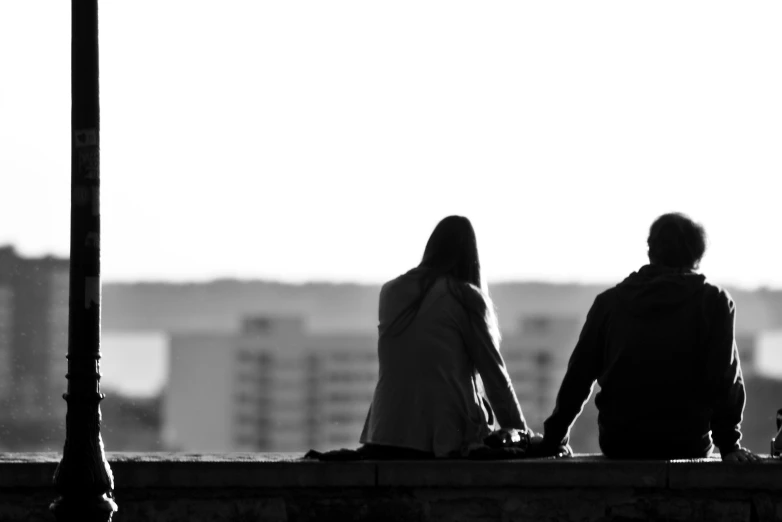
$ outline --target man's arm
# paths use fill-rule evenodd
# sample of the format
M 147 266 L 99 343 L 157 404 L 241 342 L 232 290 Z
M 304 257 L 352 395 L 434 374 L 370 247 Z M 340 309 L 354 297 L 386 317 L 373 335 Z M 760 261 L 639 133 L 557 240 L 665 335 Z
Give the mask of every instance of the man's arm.
M 732 299 L 726 293 L 720 293 L 715 315 L 708 355 L 711 359 L 709 363 L 713 369 L 715 403 L 711 421 L 712 436 L 715 444 L 723 456 L 739 450 L 742 435 L 740 429 L 746 397 L 738 350 L 735 340 L 735 318 L 736 308 Z
M 543 446 L 551 449 L 566 445 L 568 442 L 570 427 L 581 412 L 592 391 L 594 383 L 597 378 L 602 367 L 604 337 L 602 330 L 604 312 L 598 295 L 589 311 L 578 341 L 571 356 L 566 373 L 557 396 L 556 405 L 553 413 L 544 423 L 544 438 L 542 442 Z

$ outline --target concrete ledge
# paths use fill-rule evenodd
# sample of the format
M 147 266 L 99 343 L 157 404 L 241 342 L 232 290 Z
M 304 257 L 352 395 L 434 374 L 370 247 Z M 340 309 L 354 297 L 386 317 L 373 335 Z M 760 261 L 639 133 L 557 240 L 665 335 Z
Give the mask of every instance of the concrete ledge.
M 573 488 L 638 487 L 667 487 L 667 463 L 663 461 L 631 461 L 623 462 L 609 461 L 599 456 L 581 456 L 570 459 L 534 459 L 518 461 L 383 462 L 377 463 L 378 475 L 377 486 L 428 487 L 501 487 L 550 488 L 554 487 Z
M 174 453 L 109 453 L 107 455 L 118 488 L 199 488 L 222 487 L 249 488 L 436 487 L 610 488 L 727 489 L 782 490 L 782 461 L 769 459 L 757 464 L 724 463 L 715 458 L 692 461 L 615 461 L 596 455 L 581 455 L 565 459 L 538 459 L 507 461 L 387 461 L 331 462 L 301 461 L 302 453 L 272 454 L 254 453 L 198 454 Z M 49 487 L 60 455 L 56 453 L 0 453 L 0 488 Z
M 740 463 L 725 463 L 712 459 L 705 459 L 701 462 L 683 461 L 671 461 L 668 465 L 668 487 L 675 490 L 688 489 L 726 489 L 763 490 L 782 491 L 782 460 L 775 460 L 768 458 L 759 463 L 748 464 Z
M 374 463 L 328 463 L 298 460 L 304 453 L 286 454 L 243 453 L 207 454 L 165 453 L 115 453 L 107 452 L 107 456 L 117 488 L 257 488 L 370 487 L 376 485 L 376 467 Z M 20 453 L 16 454 L 0 454 L 0 487 L 45 487 L 51 485 L 53 474 L 60 457 L 57 453 Z
M 757 464 L 723 463 L 714 458 L 701 461 L 610 461 L 600 456 L 583 455 L 568 459 L 545 459 L 510 461 L 378 461 L 333 463 L 296 460 L 302 455 L 241 453 L 215 455 L 151 453 L 107 453 L 115 478 L 115 496 L 120 509 L 113 522 L 143 520 L 192 522 L 266 520 L 282 522 L 328 520 L 433 522 L 443 520 L 519 521 L 526 520 L 554 520 L 595 522 L 645 520 L 764 522 L 782 520 L 782 461 L 769 459 Z M 56 452 L 31 454 L 0 454 L 0 519 L 4 522 L 52 520 L 47 506 L 56 496 L 51 479 L 60 457 Z

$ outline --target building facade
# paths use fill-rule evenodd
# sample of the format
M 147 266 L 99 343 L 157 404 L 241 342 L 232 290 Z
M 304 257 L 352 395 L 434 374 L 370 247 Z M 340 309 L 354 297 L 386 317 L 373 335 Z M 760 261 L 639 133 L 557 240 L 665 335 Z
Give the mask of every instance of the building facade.
M 378 377 L 375 351 L 376 339 L 371 335 L 313 335 L 306 332 L 301 319 L 254 317 L 243 321 L 241 330 L 234 334 L 171 334 L 170 341 L 169 376 L 164 399 L 164 439 L 168 447 L 190 451 L 300 451 L 308 447 L 332 448 L 356 445 Z
M 67 259 L 52 257 L 29 258 L 20 256 L 10 247 L 0 247 L 0 363 L 4 367 L 0 372 L 0 400 L 4 401 L 3 416 L 19 423 L 62 423 L 67 408 L 62 396 L 66 389 L 68 328 L 69 264 Z
M 569 359 L 579 335 L 583 320 L 579 318 L 547 315 L 531 315 L 521 317 L 513 334 L 504 338 L 502 342 L 502 353 L 521 406 L 526 419 L 534 430 L 542 430 L 543 421 L 552 413 L 559 388 L 566 371 Z
M 13 326 L 13 290 L 10 286 L 0 286 L 0 402 L 4 403 L 10 400 L 13 387 Z
M 379 374 L 376 352 L 377 337 L 371 334 L 312 334 L 307 331 L 301 318 L 245 318 L 238 333 L 212 334 L 171 334 L 168 383 L 164 399 L 164 435 L 166 444 L 173 449 L 188 451 L 267 451 L 294 452 L 314 448 L 322 450 L 357 446 Z M 503 341 L 502 352 L 526 417 L 536 428 L 550 412 L 580 325 L 579 321 L 571 318 L 530 317 L 523 319 L 513 335 Z

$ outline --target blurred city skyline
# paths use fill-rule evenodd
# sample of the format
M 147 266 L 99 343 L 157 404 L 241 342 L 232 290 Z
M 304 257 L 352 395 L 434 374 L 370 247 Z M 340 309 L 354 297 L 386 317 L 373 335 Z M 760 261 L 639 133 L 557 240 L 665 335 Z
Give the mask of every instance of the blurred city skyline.
M 102 349 L 106 356 L 102 362 L 104 385 L 128 397 L 153 397 L 164 391 L 170 366 L 170 336 L 185 332 L 225 334 L 236 331 L 245 316 L 292 317 L 301 318 L 306 330 L 317 334 L 375 332 L 378 285 L 365 284 L 315 283 L 301 285 L 264 281 L 217 280 L 190 284 L 145 282 L 141 283 L 104 282 L 102 296 Z M 552 284 L 539 282 L 503 282 L 491 285 L 503 333 L 512 335 L 522 317 L 571 317 L 580 323 L 596 294 L 611 285 Z M 768 289 L 751 291 L 729 288 L 737 302 L 739 345 L 748 343 L 762 374 L 778 380 L 782 377 L 782 292 Z M 39 258 L 20 257 L 12 245 L 0 246 L 5 256 L 30 266 L 59 266 L 58 284 L 66 296 L 68 287 L 67 259 L 49 255 Z M 20 277 L 34 285 L 37 272 L 16 273 L 12 270 L 0 275 L 9 282 Z M 56 305 L 67 310 L 67 302 L 61 294 Z M 66 349 L 63 337 L 57 349 Z
M 377 378 L 376 338 L 378 285 L 332 284 L 289 285 L 265 282 L 218 281 L 206 284 L 104 284 L 102 289 L 101 342 L 102 385 L 110 398 L 106 403 L 107 447 L 126 450 L 213 451 L 277 451 L 354 444 Z M 4 406 L 0 422 L 0 450 L 50 450 L 61 442 L 65 403 L 61 399 L 65 380 L 69 322 L 69 260 L 52 256 L 27 258 L 4 246 L 0 251 L 0 365 L 5 375 L 0 392 Z M 550 409 L 584 317 L 601 286 L 519 283 L 494 285 L 493 293 L 503 334 L 502 352 L 513 382 L 530 420 L 539 425 Z M 766 441 L 768 427 L 773 424 L 782 378 L 782 290 L 731 291 L 737 304 L 736 337 L 748 390 L 747 442 L 754 448 Z M 574 437 L 582 448 L 597 452 L 593 403 L 589 403 Z

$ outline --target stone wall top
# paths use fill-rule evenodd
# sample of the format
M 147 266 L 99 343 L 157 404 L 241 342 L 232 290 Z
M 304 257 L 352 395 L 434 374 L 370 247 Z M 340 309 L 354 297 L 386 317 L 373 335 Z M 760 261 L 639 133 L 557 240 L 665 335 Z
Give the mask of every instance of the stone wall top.
M 777 490 L 782 487 L 782 461 L 766 457 L 761 463 L 723 463 L 717 458 L 688 461 L 615 461 L 596 455 L 580 455 L 564 459 L 536 459 L 509 461 L 388 461 L 332 462 L 300 461 L 301 454 L 235 453 L 215 454 L 160 453 L 107 453 L 117 489 L 150 488 L 334 488 L 357 487 L 467 488 L 496 487 L 547 488 L 603 488 L 722 489 Z M 54 470 L 61 456 L 56 453 L 0 453 L 0 489 L 19 488 L 46 488 L 51 486 Z

